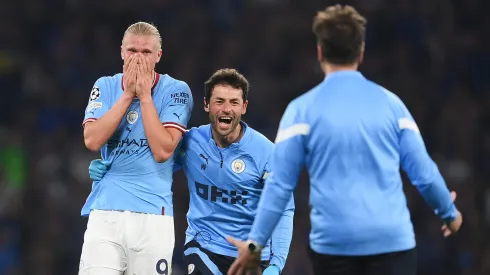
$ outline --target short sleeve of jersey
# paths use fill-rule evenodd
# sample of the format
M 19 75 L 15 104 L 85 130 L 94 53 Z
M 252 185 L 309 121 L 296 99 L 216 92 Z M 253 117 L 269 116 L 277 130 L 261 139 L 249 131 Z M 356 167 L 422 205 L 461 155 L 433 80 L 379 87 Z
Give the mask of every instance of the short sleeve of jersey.
M 86 122 L 94 121 L 100 118 L 109 110 L 110 106 L 109 107 L 110 101 L 110 92 L 105 76 L 97 80 L 94 85 L 90 93 L 87 108 L 86 106 L 84 119 L 82 125 L 85 125 Z
M 193 106 L 193 99 L 191 91 L 189 87 L 185 82 L 181 81 L 177 81 L 173 87 L 170 94 L 166 96 L 163 100 L 163 107 L 159 117 L 163 125 L 168 128 L 174 128 L 180 130 L 184 135 L 186 132 L 186 128 L 190 118 Z

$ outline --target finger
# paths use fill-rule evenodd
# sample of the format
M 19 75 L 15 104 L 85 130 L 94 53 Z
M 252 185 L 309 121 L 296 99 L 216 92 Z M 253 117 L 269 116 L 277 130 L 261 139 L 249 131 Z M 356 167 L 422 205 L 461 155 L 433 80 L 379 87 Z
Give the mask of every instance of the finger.
M 145 59 L 146 71 L 150 74 L 152 71 L 151 63 L 149 58 L 147 56 Z
M 126 63 L 128 69 L 130 67 L 134 59 L 134 55 L 130 55 L 127 59 L 125 63 Z
M 129 77 L 131 76 L 131 72 L 132 72 L 134 61 L 134 57 L 132 57 L 135 55 L 132 55 L 131 57 L 130 55 L 128 62 L 125 74 Z
M 141 54 L 139 52 L 136 57 L 137 63 L 136 61 L 136 65 L 141 64 L 142 60 L 141 58 Z
M 141 58 L 140 67 L 140 73 L 144 75 L 147 75 L 147 64 L 146 59 L 143 55 Z
M 145 75 L 146 69 L 146 63 L 144 59 L 142 59 L 142 61 L 140 65 L 139 70 L 140 75 L 143 75 L 141 76 Z
M 135 68 L 135 74 L 137 75 L 137 79 L 138 77 L 141 81 L 141 63 L 139 63 Z
M 156 65 L 152 63 L 149 58 L 147 58 L 148 70 L 150 74 L 153 73 L 154 69 L 154 65 Z
M 237 240 L 230 236 L 227 236 L 226 239 L 229 243 L 235 246 L 238 246 L 238 240 Z
M 452 233 L 452 232 L 448 229 L 443 232 L 443 236 L 446 238 L 450 236 Z
M 138 62 L 138 58 L 137 54 L 134 54 L 130 57 L 132 57 L 130 61 L 129 67 L 135 68 L 134 67 L 137 63 Z
M 136 70 L 138 65 L 137 64 L 137 59 L 136 57 L 133 61 L 129 70 L 130 70 L 130 76 L 132 80 L 134 80 L 136 76 Z
M 111 162 L 108 160 L 102 160 L 101 163 L 105 166 L 107 167 L 110 166 Z
M 457 196 L 456 192 L 454 191 L 452 191 L 451 194 L 452 201 L 454 202 Z
M 133 70 L 133 73 L 135 69 L 138 64 L 138 60 L 139 60 L 138 56 L 135 55 L 135 56 L 132 61 L 130 67 L 131 65 L 131 69 Z
M 235 260 L 229 269 L 227 273 L 227 275 L 233 275 L 237 274 L 237 271 L 239 267 L 239 261 L 238 263 L 239 259 Z
M 127 71 L 129 65 L 130 59 L 131 61 L 131 56 L 128 57 L 127 56 L 124 60 L 123 65 L 123 72 Z

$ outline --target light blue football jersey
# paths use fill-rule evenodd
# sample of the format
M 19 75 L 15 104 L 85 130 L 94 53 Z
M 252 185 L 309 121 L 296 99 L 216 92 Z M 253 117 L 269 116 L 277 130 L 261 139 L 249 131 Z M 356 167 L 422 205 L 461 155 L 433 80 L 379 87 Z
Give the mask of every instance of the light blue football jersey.
M 359 71 L 345 71 L 330 72 L 321 83 L 289 104 L 281 120 L 276 140 L 276 149 L 272 158 L 274 174 L 268 178 L 254 225 L 249 238 L 261 244 L 266 243 L 298 182 L 302 168 L 306 166 L 310 177 L 310 216 L 311 220 L 310 249 L 320 254 L 355 256 L 375 255 L 413 249 L 416 245 L 414 232 L 404 192 L 400 170 L 400 165 L 426 201 L 443 220 L 455 218 L 457 211 L 445 182 L 436 165 L 428 154 L 420 132 L 414 119 L 401 99 L 381 86 L 365 78 Z
M 264 181 L 270 173 L 270 157 L 274 149 L 274 144 L 261 134 L 243 123 L 244 133 L 240 141 L 225 148 L 218 147 L 212 137 L 210 124 L 190 129 L 182 140 L 182 146 L 177 163 L 182 166 L 188 181 L 190 196 L 190 206 L 187 214 L 188 226 L 186 233 L 186 243 L 195 239 L 203 248 L 217 254 L 233 257 L 238 257 L 237 248 L 227 242 L 226 237 L 231 236 L 240 239 L 247 239 L 254 219 L 260 196 L 264 187 Z M 262 254 L 262 260 L 271 260 L 271 264 L 275 264 L 283 268 L 288 254 L 292 235 L 294 208 L 294 201 L 292 195 L 280 222 Z
M 174 156 L 165 162 L 161 163 L 156 162 L 148 144 L 144 130 L 139 100 L 136 96 L 119 126 L 113 135 L 101 149 L 102 159 L 111 161 L 111 166 L 101 181 L 95 181 L 92 186 L 92 190 L 82 210 L 82 216 L 88 215 L 91 210 L 124 210 L 143 213 L 173 215 L 172 191 L 171 191 Z M 191 114 L 193 99 L 189 86 L 184 82 L 165 75 L 155 74 L 155 79 L 152 91 L 153 100 L 160 119 L 164 126 L 178 129 L 184 133 Z M 102 117 L 113 105 L 123 92 L 123 74 L 117 74 L 111 77 L 103 77 L 97 80 L 90 94 L 88 106 L 85 111 L 84 124 Z

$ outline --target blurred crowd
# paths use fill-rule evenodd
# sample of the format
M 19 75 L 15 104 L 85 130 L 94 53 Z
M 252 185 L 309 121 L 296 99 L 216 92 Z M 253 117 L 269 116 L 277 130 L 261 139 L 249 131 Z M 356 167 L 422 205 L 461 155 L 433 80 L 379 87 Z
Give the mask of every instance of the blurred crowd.
M 139 0 L 19 0 L 0 2 L 0 71 L 1 99 L 0 104 L 0 254 L 0 275 L 36 274 L 41 275 L 76 274 L 87 220 L 80 217 L 80 210 L 91 188 L 87 170 L 90 160 L 99 157 L 84 147 L 81 124 L 91 87 L 98 77 L 122 72 L 122 63 L 119 50 L 123 33 L 128 26 L 138 20 L 156 23 L 163 38 L 163 57 L 156 70 L 188 82 L 196 100 L 190 126 L 207 123 L 207 116 L 203 110 L 203 83 L 217 68 L 230 67 L 239 69 L 251 82 L 250 105 L 244 120 L 273 140 L 281 116 L 288 102 L 321 81 L 323 76 L 316 61 L 315 39 L 311 31 L 312 18 L 318 10 L 335 3 L 351 3 L 368 18 L 366 54 L 361 70 L 366 76 L 392 90 L 405 101 L 419 125 L 428 149 L 445 177 L 450 188 L 458 193 L 457 202 L 466 220 L 462 232 L 446 241 L 440 231 L 441 224 L 409 182 L 405 187 L 417 236 L 420 275 L 479 275 L 490 274 L 490 244 L 485 236 L 490 230 L 490 136 L 489 50 L 490 17 L 486 15 L 490 2 L 481 0 L 359 0 L 355 1 L 287 0 Z M 297 188 L 293 242 L 284 275 L 311 274 L 307 253 L 309 222 L 308 209 L 308 181 L 306 173 Z M 174 259 L 174 275 L 187 274 L 181 260 L 188 199 L 186 183 L 182 174 L 177 174 L 173 188 L 177 238 Z

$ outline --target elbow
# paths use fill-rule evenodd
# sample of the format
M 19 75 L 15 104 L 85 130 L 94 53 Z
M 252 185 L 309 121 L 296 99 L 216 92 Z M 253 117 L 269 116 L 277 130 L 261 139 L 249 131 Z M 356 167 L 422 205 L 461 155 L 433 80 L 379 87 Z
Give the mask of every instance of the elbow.
M 99 138 L 95 135 L 94 134 L 94 130 L 92 125 L 91 124 L 95 122 L 91 122 L 84 125 L 84 133 L 83 131 L 84 139 L 84 143 L 87 149 L 93 152 L 98 152 L 101 148 L 105 142 L 101 142 L 99 136 Z
M 153 154 L 155 162 L 161 163 L 165 162 L 170 159 L 173 153 L 174 152 L 169 152 L 163 149 L 158 151 Z
M 102 146 L 102 145 L 93 138 L 85 136 L 84 138 L 84 142 L 87 149 L 93 152 L 98 152 Z

